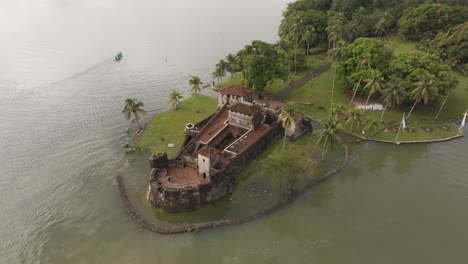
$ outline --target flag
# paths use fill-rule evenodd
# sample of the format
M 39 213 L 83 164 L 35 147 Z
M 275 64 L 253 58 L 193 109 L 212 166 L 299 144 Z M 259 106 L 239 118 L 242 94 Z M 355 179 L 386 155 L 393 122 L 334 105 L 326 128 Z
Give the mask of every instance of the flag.
M 404 130 L 406 126 L 405 118 L 405 114 L 403 114 L 402 120 L 401 123 Z
M 463 119 L 460 125 L 460 129 L 464 129 L 463 128 L 465 124 L 468 110 L 467 110 L 464 115 Z

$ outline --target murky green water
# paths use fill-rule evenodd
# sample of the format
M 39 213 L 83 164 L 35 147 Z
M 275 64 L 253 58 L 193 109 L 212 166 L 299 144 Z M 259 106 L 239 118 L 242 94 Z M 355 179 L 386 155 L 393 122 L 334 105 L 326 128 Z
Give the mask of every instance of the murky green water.
M 145 102 L 149 110 L 165 108 L 167 96 L 172 88 L 188 91 L 186 83 L 190 74 L 198 74 L 208 81 L 212 67 L 221 56 L 237 50 L 254 38 L 274 42 L 281 15 L 287 1 L 185 1 L 29 1 L 0 1 L 0 48 L 3 52 L 0 68 L 0 263 L 323 263 L 466 263 L 468 252 L 464 249 L 468 241 L 468 170 L 466 150 L 468 142 L 466 138 L 436 145 L 395 146 L 370 143 L 351 145 L 350 165 L 345 171 L 314 189 L 286 208 L 274 214 L 248 224 L 174 236 L 165 236 L 142 231 L 128 218 L 121 205 L 113 177 L 120 174 L 131 180 L 129 188 L 135 192 L 148 178 L 147 153 L 141 152 L 133 164 L 126 163 L 120 145 L 126 125 L 120 115 L 123 99 L 134 95 Z M 120 64 L 108 59 L 121 49 L 125 56 Z

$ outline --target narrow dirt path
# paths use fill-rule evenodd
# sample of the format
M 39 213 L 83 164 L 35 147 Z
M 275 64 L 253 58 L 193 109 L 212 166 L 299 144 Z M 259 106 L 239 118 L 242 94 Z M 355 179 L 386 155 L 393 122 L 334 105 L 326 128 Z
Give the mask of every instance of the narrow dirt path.
M 287 96 L 293 92 L 296 89 L 302 86 L 309 81 L 315 77 L 325 72 L 331 68 L 331 63 L 327 63 L 309 73 L 297 80 L 292 82 L 287 86 L 282 89 L 279 93 L 274 96 L 274 100 L 281 101 L 285 100 Z

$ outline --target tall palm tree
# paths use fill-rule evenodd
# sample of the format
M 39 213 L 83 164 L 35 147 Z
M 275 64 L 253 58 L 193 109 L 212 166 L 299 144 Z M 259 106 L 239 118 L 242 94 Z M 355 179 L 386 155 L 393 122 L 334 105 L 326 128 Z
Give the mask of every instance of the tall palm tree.
M 231 80 L 233 78 L 234 74 L 236 71 L 236 55 L 230 53 L 225 57 L 226 61 L 226 71 L 229 72 Z
M 315 41 L 316 37 L 316 33 L 314 27 L 310 25 L 309 25 L 307 26 L 306 26 L 305 30 L 303 33 L 302 37 L 305 42 L 307 46 L 306 52 L 306 56 L 310 55 L 309 54 L 310 45 Z
M 381 99 L 385 105 L 385 107 L 381 115 L 381 124 L 383 121 L 383 117 L 386 110 L 388 106 L 392 107 L 399 106 L 402 102 L 407 93 L 406 92 L 405 90 L 400 88 L 400 87 L 389 81 L 384 85 L 384 89 L 382 90 L 382 94 Z
M 279 115 L 278 118 L 282 123 L 282 125 L 285 131 L 284 132 L 284 138 L 282 152 L 284 152 L 286 136 L 287 136 L 287 130 L 293 128 L 293 130 L 296 126 L 296 118 L 298 114 L 298 109 L 296 103 L 286 102 L 284 106 L 283 106 Z
M 326 160 L 325 159 L 325 153 L 334 149 L 341 143 L 341 139 L 338 134 L 342 128 L 340 122 L 336 118 L 332 117 L 328 117 L 328 118 L 321 122 L 323 128 L 319 131 L 318 138 L 316 145 L 322 149 L 322 161 Z
M 222 78 L 223 77 L 221 72 L 216 68 L 212 73 L 211 76 L 213 79 L 213 80 L 216 79 L 218 83 L 218 86 L 220 82 L 220 78 Z
M 361 83 L 364 72 L 363 72 L 360 77 L 359 80 L 354 89 L 353 95 L 349 104 L 348 109 L 349 110 L 353 102 L 357 92 Z M 371 63 L 369 59 L 367 58 L 363 58 L 365 59 L 362 59 L 358 67 L 364 67 L 371 68 Z
M 329 58 L 330 58 L 335 62 L 333 66 L 334 70 L 333 80 L 332 85 L 331 103 L 331 107 L 333 107 L 333 100 L 335 84 L 337 65 L 335 65 L 335 63 L 340 61 L 345 57 L 346 53 L 346 43 L 343 41 L 339 41 L 335 47 L 333 49 L 329 50 L 327 54 Z
M 218 72 L 219 76 L 224 77 L 226 76 L 226 74 L 228 66 L 227 62 L 225 60 L 221 59 L 216 65 L 215 70 L 216 71 Z
M 377 130 L 378 128 L 378 123 L 375 121 L 374 121 L 373 117 L 369 116 L 364 123 L 363 131 Z
M 196 96 L 199 94 L 197 93 L 201 91 L 201 85 L 203 84 L 198 76 L 191 76 L 191 79 L 189 80 L 189 84 L 191 87 L 191 92 L 195 94 Z
M 371 96 L 372 95 L 377 92 L 381 92 L 383 85 L 384 79 L 381 72 L 380 72 L 376 70 L 371 78 L 364 80 L 366 81 L 366 85 L 363 87 L 369 91 L 369 94 L 366 101 L 365 105 L 366 107 Z
M 139 122 L 139 118 L 140 120 L 139 114 L 143 114 L 146 113 L 143 109 L 144 103 L 139 101 L 135 98 L 127 98 L 125 101 L 125 105 L 122 111 L 122 113 L 127 121 L 131 121 L 130 120 L 133 114 L 133 118 L 132 122 L 135 121 L 139 126 L 141 129 L 141 125 Z
M 298 23 L 294 23 L 290 28 L 290 32 L 293 34 L 290 37 L 291 41 L 295 43 L 294 50 L 294 72 L 297 73 L 297 51 L 299 47 L 299 41 L 301 40 L 302 36 L 303 29 L 303 25 L 302 18 Z
M 183 97 L 180 92 L 179 92 L 176 90 L 174 88 L 169 96 L 169 98 L 168 103 L 171 104 L 171 108 L 174 110 L 177 110 L 180 103 L 180 99 L 184 98 Z
M 278 47 L 284 52 L 287 59 L 285 60 L 287 61 L 288 75 L 292 74 L 291 73 L 291 60 L 293 52 L 294 46 L 294 44 L 287 38 L 283 38 L 278 41 Z
M 332 46 L 333 49 L 338 41 L 343 39 L 344 23 L 346 19 L 344 13 L 333 13 L 330 17 L 328 21 L 328 25 L 326 29 L 326 31 L 328 35 L 328 50 L 330 50 L 330 44 L 334 44 Z
M 331 116 L 333 116 L 338 119 L 340 119 L 340 117 L 345 116 L 346 112 L 345 113 L 345 108 L 343 104 L 335 104 L 330 108 L 330 112 Z
M 422 77 L 422 79 L 418 82 L 413 83 L 414 88 L 410 93 L 410 95 L 415 102 L 414 103 L 407 117 L 408 118 L 409 118 L 416 105 L 422 101 L 423 101 L 424 104 L 428 104 L 429 101 L 434 98 L 438 95 L 438 89 L 435 85 L 434 81 L 434 77 L 431 75 L 427 74 Z
M 361 117 L 362 119 L 362 111 L 356 108 L 351 108 L 353 109 L 348 110 L 347 117 L 345 123 L 346 125 L 350 124 L 351 126 L 351 131 L 355 132 L 354 131 L 354 126 L 356 123 L 359 127 L 360 126 L 362 122 Z

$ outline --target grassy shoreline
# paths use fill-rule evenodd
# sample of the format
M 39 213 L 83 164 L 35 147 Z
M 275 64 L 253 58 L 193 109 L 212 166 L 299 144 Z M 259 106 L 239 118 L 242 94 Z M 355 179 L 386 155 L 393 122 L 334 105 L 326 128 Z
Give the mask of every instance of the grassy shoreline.
M 189 97 L 180 104 L 179 111 L 170 110 L 154 115 L 150 124 L 141 137 L 138 143 L 139 147 L 150 148 L 155 152 L 164 151 L 171 155 L 176 154 L 184 138 L 184 128 L 186 123 L 195 123 L 205 118 L 214 112 L 216 108 L 216 99 L 202 95 Z M 445 124 L 444 121 L 456 119 L 461 119 L 462 114 L 468 106 L 468 76 L 464 76 L 456 72 L 451 72 L 460 81 L 449 96 L 448 100 L 437 121 L 433 119 L 439 109 L 439 105 L 426 106 L 418 104 L 407 124 L 407 128 L 414 131 L 405 131 L 399 134 L 398 141 L 420 141 L 444 139 L 457 135 L 459 131 L 453 124 Z M 323 120 L 328 116 L 331 100 L 331 86 L 333 78 L 333 71 L 329 70 L 314 78 L 291 93 L 286 100 L 298 103 L 300 111 L 316 120 Z M 379 122 L 378 130 L 383 130 L 370 138 L 393 141 L 397 137 L 392 128 L 399 125 L 402 115 L 409 112 L 410 106 L 403 107 L 386 110 L 383 120 L 380 124 L 381 111 L 365 110 L 362 119 L 370 117 Z M 323 53 L 311 55 L 306 58 L 306 67 L 292 75 L 292 79 L 298 79 L 329 61 Z M 386 44 L 394 50 L 395 54 L 416 51 L 415 42 L 401 41 L 396 38 L 391 38 Z M 335 85 L 334 104 L 343 104 L 346 108 L 349 103 L 349 92 L 338 80 Z M 286 86 L 286 82 L 277 79 L 264 89 L 268 96 L 272 97 L 278 93 Z M 347 132 L 360 137 L 372 134 L 377 131 L 370 131 L 362 134 L 364 125 L 356 126 L 352 131 L 348 125 L 343 126 Z M 223 87 L 232 84 L 241 84 L 243 76 L 239 75 L 227 79 L 216 86 Z M 175 143 L 175 148 L 168 148 L 167 143 Z M 357 96 L 355 101 L 366 100 Z M 440 128 L 445 125 L 448 129 Z M 382 129 L 387 125 L 389 129 Z M 166 125 L 169 120 L 170 125 Z
M 217 99 L 204 95 L 196 95 L 198 96 L 193 95 L 182 101 L 179 106 L 178 110 L 169 109 L 163 112 L 155 114 L 152 118 L 148 127 L 146 128 L 138 142 L 139 147 L 149 148 L 154 152 L 167 152 L 169 156 L 171 156 L 177 153 L 183 142 L 184 138 L 184 128 L 187 123 L 197 123 L 215 112 L 217 105 Z M 175 146 L 171 148 L 168 147 L 169 142 L 175 144 Z
M 438 120 L 434 120 L 435 115 L 439 109 L 440 105 L 417 105 L 410 119 L 407 123 L 407 128 L 411 128 L 415 132 L 409 132 L 405 131 L 399 135 L 398 141 L 418 141 L 444 139 L 457 135 L 459 131 L 455 128 L 453 124 L 445 124 L 446 120 L 461 119 L 466 107 L 468 107 L 468 77 L 453 71 L 453 75 L 460 81 L 450 95 L 445 106 L 439 115 Z M 318 120 L 322 120 L 328 116 L 328 110 L 331 104 L 331 86 L 333 78 L 333 71 L 330 70 L 313 79 L 293 92 L 287 97 L 286 101 L 292 101 L 298 103 L 300 111 Z M 371 117 L 379 123 L 379 130 L 388 124 L 399 125 L 404 112 L 408 113 L 411 106 L 401 106 L 400 108 L 386 109 L 383 120 L 384 124 L 380 125 L 381 111 L 365 110 L 363 115 L 362 120 Z M 335 86 L 334 99 L 334 104 L 342 104 L 347 108 L 349 104 L 349 91 L 338 80 Z M 387 44 L 398 54 L 405 52 L 409 52 L 416 51 L 414 42 L 405 42 L 392 38 Z M 381 140 L 388 140 L 393 141 L 396 137 L 396 133 L 387 130 L 387 132 L 381 132 L 372 137 Z M 349 126 L 344 126 L 346 131 L 363 137 L 362 133 L 363 125 L 354 127 L 356 128 L 352 132 Z M 365 101 L 366 98 L 357 96 L 355 101 Z M 447 130 L 441 129 L 442 124 L 450 128 Z M 426 128 L 430 128 L 431 132 L 426 131 Z M 376 104 L 381 100 L 375 100 Z M 372 132 L 365 134 L 374 134 Z

